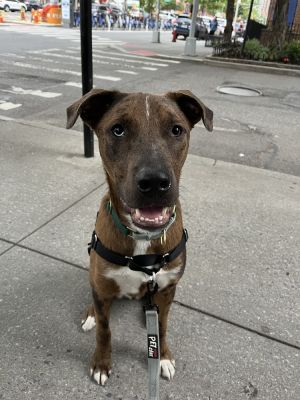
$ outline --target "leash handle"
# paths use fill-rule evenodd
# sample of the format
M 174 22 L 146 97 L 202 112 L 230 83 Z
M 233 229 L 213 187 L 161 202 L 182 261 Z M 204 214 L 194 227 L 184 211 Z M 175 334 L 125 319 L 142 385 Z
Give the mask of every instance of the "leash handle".
M 157 310 L 154 306 L 153 309 L 146 309 L 145 313 L 146 317 L 147 336 L 148 344 L 148 369 L 149 391 L 149 400 L 159 400 L 159 388 L 160 366 L 160 354 L 159 331 L 158 314 Z

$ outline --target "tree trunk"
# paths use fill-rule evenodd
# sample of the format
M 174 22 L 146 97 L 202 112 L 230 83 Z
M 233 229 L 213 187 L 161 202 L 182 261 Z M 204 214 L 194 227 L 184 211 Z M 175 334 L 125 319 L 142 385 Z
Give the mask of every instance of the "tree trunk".
M 272 27 L 272 33 L 269 45 L 272 47 L 278 48 L 280 51 L 283 48 L 285 41 L 288 25 L 288 16 L 289 0 L 277 0 L 275 6 Z
M 224 41 L 228 43 L 230 43 L 233 29 L 233 25 L 232 27 L 234 16 L 234 6 L 235 0 L 227 0 L 226 15 L 226 19 L 227 21 L 226 26 L 224 32 Z

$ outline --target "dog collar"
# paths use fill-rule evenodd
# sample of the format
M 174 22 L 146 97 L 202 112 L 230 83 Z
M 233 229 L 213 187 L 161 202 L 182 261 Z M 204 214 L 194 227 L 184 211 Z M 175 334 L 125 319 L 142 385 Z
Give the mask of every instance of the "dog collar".
M 183 234 L 181 240 L 177 246 L 170 251 L 164 254 L 148 254 L 132 256 L 127 256 L 113 251 L 104 246 L 96 234 L 94 230 L 91 241 L 88 245 L 88 253 L 90 254 L 91 250 L 94 250 L 100 256 L 109 262 L 121 266 L 128 266 L 131 270 L 143 272 L 151 276 L 154 273 L 156 273 L 168 263 L 174 260 L 182 253 L 185 248 L 188 237 L 187 229 L 183 229 Z
M 111 214 L 113 221 L 115 225 L 121 233 L 135 240 L 145 240 L 149 241 L 157 239 L 161 239 L 164 243 L 166 238 L 166 234 L 168 230 L 175 221 L 176 219 L 176 211 L 174 206 L 174 211 L 169 221 L 163 230 L 156 231 L 150 232 L 138 232 L 133 230 L 121 222 L 118 215 L 114 209 L 110 199 L 106 204 L 107 211 Z

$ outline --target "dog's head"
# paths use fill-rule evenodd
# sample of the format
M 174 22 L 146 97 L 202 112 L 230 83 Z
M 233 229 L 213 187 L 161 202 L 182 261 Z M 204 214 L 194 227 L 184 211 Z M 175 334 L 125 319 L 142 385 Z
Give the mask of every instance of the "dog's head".
M 179 181 L 182 167 L 187 156 L 190 132 L 194 125 L 202 119 L 206 128 L 211 131 L 213 127 L 213 112 L 189 91 L 170 92 L 163 95 L 156 95 L 140 93 L 123 93 L 116 91 L 94 89 L 72 104 L 67 110 L 67 128 L 71 128 L 80 114 L 83 121 L 96 133 L 113 204 L 131 216 L 131 220 L 134 225 L 147 230 L 163 228 L 168 222 L 171 216 L 179 194 Z

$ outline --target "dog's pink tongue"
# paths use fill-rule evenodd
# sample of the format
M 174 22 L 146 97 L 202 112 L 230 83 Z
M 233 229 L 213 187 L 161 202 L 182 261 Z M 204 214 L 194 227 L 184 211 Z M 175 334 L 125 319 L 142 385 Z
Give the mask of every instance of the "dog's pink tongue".
M 145 208 L 140 208 L 139 211 L 142 217 L 150 219 L 152 219 L 158 218 L 162 215 L 163 209 L 162 207 L 149 207 Z

